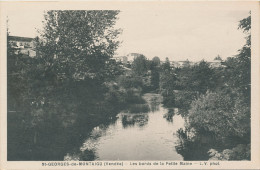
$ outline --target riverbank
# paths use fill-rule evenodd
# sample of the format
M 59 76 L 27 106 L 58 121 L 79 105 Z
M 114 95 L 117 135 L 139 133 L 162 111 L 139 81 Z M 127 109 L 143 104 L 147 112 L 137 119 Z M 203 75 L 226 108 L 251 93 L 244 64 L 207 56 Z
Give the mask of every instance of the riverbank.
M 136 113 L 124 112 L 119 113 L 115 122 L 105 127 L 101 125 L 93 129 L 90 135 L 86 138 L 81 147 L 78 148 L 78 152 L 71 152 L 66 154 L 66 159 L 83 160 L 87 157 L 82 157 L 83 153 L 94 153 L 95 157 L 95 160 L 183 160 L 182 156 L 176 152 L 175 147 L 178 140 L 177 135 L 172 134 L 177 134 L 177 130 L 184 127 L 184 119 L 179 115 L 173 115 L 171 122 L 164 118 L 164 114 L 168 112 L 168 109 L 163 107 L 161 103 L 161 96 L 158 94 L 148 93 L 143 96 L 150 108 L 149 112 Z

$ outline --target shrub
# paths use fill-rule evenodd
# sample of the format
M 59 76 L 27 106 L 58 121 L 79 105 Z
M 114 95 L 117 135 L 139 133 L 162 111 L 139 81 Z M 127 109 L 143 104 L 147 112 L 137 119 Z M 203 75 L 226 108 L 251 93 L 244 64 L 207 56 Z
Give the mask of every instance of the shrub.
M 230 98 L 232 97 L 228 94 L 227 94 L 220 91 L 216 92 L 208 92 L 196 100 L 192 102 L 191 107 L 189 111 L 189 118 L 190 126 L 194 128 L 199 131 L 202 130 L 214 133 L 218 137 L 222 138 L 230 136 L 237 136 L 242 137 L 247 135 L 250 130 L 250 124 L 249 107 L 242 106 L 240 101 L 241 99 L 240 97 Z
M 141 77 L 137 76 L 127 76 L 124 75 L 120 76 L 117 80 L 117 81 L 119 85 L 120 86 L 126 89 L 131 88 L 143 88 L 143 81 Z
M 240 144 L 235 147 L 231 149 L 226 149 L 221 152 L 216 151 L 218 150 L 212 149 L 211 149 L 208 151 L 210 158 L 209 160 L 249 160 L 251 159 L 250 152 L 250 144 L 244 145 L 245 144 Z

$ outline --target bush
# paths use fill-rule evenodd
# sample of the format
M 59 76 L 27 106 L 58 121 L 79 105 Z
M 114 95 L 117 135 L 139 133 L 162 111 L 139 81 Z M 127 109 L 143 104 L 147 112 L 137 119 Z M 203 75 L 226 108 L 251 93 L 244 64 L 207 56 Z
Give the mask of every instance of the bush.
M 218 151 L 214 149 L 210 149 L 208 153 L 209 153 L 209 156 L 211 156 L 209 160 L 251 160 L 250 148 L 250 144 L 246 145 L 242 144 L 240 144 L 235 147 L 231 149 L 226 149 L 221 152 L 218 152 Z
M 137 76 L 127 76 L 124 75 L 120 76 L 117 80 L 117 81 L 120 87 L 122 87 L 126 89 L 131 88 L 143 88 L 143 81 L 141 77 Z
M 141 96 L 141 91 L 142 91 L 141 89 L 131 88 L 132 89 L 127 89 L 126 92 L 126 100 L 127 104 L 144 104 L 145 102 L 145 101 Z
M 196 99 L 198 94 L 196 93 L 198 92 L 194 91 L 196 92 L 192 91 L 181 90 L 175 93 L 175 107 L 187 110 L 189 110 L 190 106 L 191 102 Z
M 186 110 L 189 110 L 191 102 L 197 98 L 198 94 L 197 92 L 184 90 L 175 90 L 175 91 L 167 95 L 165 92 L 162 93 L 163 97 L 163 102 L 164 106 L 169 107 L 175 107 Z
M 250 116 L 247 115 L 251 112 L 245 107 L 234 103 L 240 103 L 241 98 L 237 97 L 232 99 L 231 96 L 220 91 L 217 92 L 208 92 L 196 100 L 192 102 L 191 107 L 189 111 L 189 118 L 190 126 L 194 128 L 199 131 L 202 130 L 214 133 L 217 137 L 223 138 L 231 136 L 237 136 L 242 137 L 247 135 L 250 130 Z

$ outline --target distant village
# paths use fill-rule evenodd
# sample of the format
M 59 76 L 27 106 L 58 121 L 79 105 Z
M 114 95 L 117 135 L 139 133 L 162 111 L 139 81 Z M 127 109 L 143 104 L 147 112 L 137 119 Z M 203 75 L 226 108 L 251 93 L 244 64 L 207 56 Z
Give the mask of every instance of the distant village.
M 35 58 L 36 54 L 34 38 L 28 37 L 12 36 L 8 36 L 9 41 L 12 44 L 13 48 L 17 49 L 16 54 L 20 53 L 33 58 L 34 56 Z M 130 53 L 124 56 L 115 56 L 111 59 L 113 59 L 118 62 L 120 62 L 125 65 L 127 64 L 131 64 L 135 58 L 142 55 L 143 54 L 137 53 Z M 197 62 L 189 61 L 187 58 L 186 60 L 178 61 L 169 61 L 171 66 L 174 67 L 183 67 L 188 64 L 188 65 L 192 66 L 200 62 Z M 210 66 L 214 68 L 223 66 L 221 64 L 222 61 L 220 57 L 218 56 L 212 61 L 207 61 L 210 65 Z M 167 61 L 161 61 L 161 63 L 165 63 Z
M 142 55 L 143 54 L 135 53 L 130 53 L 125 56 L 120 56 L 114 57 L 112 58 L 118 62 L 122 62 L 122 64 L 129 64 L 127 63 L 131 64 L 135 58 Z M 181 67 L 179 68 L 183 67 L 188 64 L 188 65 L 192 66 L 199 63 L 200 62 L 196 62 L 190 61 L 187 59 L 186 60 L 178 61 L 169 61 L 171 66 L 174 67 Z M 222 61 L 220 57 L 216 57 L 213 61 L 207 61 L 210 65 L 212 67 L 217 68 L 215 67 L 219 67 L 223 66 L 221 64 Z M 165 63 L 167 61 L 163 60 L 165 61 L 161 61 L 161 63 Z

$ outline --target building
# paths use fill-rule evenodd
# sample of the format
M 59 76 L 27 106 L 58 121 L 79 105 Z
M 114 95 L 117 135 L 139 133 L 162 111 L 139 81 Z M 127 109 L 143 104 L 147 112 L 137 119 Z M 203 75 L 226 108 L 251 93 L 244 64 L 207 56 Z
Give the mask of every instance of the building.
M 213 60 L 215 61 L 210 61 L 208 62 L 210 66 L 210 67 L 215 68 L 220 67 L 224 67 L 222 65 L 222 61 L 218 60 Z
M 126 56 L 128 60 L 131 64 L 133 62 L 134 60 L 134 59 L 140 56 L 142 56 L 142 54 L 136 53 L 130 53 Z
M 190 65 L 188 66 L 193 66 L 197 63 L 187 60 L 183 60 L 185 61 L 168 61 L 170 62 L 170 66 L 177 68 L 178 67 L 179 68 L 184 67 Z M 162 61 L 161 63 L 166 63 L 166 61 Z
M 121 58 L 119 57 L 115 57 L 115 56 L 111 59 L 113 59 L 117 62 L 120 62 L 121 60 Z
M 128 60 L 126 56 L 115 56 L 111 59 L 113 59 L 117 62 L 122 62 L 123 64 L 127 64 Z
M 136 58 L 140 56 L 142 56 L 142 54 L 136 53 L 130 53 L 125 56 L 116 56 L 112 58 L 118 62 L 122 62 L 124 64 L 132 63 L 134 60 Z
M 177 67 L 180 68 L 187 66 L 192 66 L 197 65 L 200 63 L 198 62 L 194 62 L 187 60 L 183 60 L 185 61 L 169 61 L 171 66 L 177 68 Z M 206 61 L 209 65 L 212 68 L 225 67 L 222 65 L 222 61 L 220 60 L 215 60 L 211 61 Z M 162 62 L 162 63 L 166 63 L 164 62 L 166 61 Z
M 25 37 L 13 36 L 8 36 L 8 40 L 11 44 L 13 48 L 17 49 L 16 51 L 17 55 L 18 53 L 21 54 L 27 55 L 31 57 L 35 57 L 36 55 L 35 47 L 35 43 L 34 38 Z

